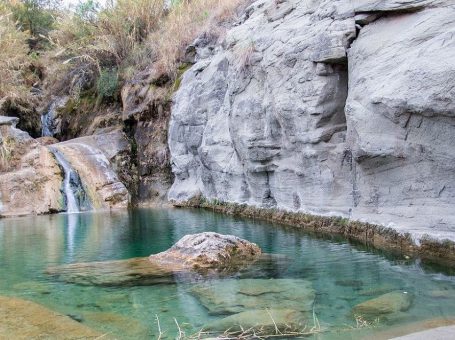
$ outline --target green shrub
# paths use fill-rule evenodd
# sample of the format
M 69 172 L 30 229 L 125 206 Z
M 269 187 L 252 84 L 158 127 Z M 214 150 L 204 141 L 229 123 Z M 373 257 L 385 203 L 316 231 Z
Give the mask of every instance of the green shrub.
M 98 99 L 100 102 L 106 99 L 117 100 L 118 93 L 119 87 L 118 72 L 116 68 L 111 69 L 102 69 L 98 78 L 97 83 L 97 91 Z
M 29 31 L 32 36 L 47 35 L 48 32 L 53 29 L 55 19 L 52 13 L 53 8 L 56 4 L 55 1 L 43 0 L 23 0 L 11 7 L 14 16 L 20 26 L 21 29 L 25 31 Z

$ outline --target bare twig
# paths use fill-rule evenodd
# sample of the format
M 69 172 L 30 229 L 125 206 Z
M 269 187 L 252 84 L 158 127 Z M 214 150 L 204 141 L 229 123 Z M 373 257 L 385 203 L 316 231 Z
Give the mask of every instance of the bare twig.
M 184 339 L 185 335 L 185 334 L 181 329 L 178 323 L 176 318 L 174 318 L 174 320 L 177 326 L 179 332 L 178 337 L 177 339 L 179 340 Z
M 266 311 L 270 317 L 274 325 L 275 329 L 275 334 L 282 334 L 281 332 L 277 326 L 277 325 L 274 319 L 273 318 L 271 313 L 269 309 L 267 308 L 266 307 Z
M 164 334 L 161 329 L 160 322 L 157 314 L 155 315 L 156 319 L 159 333 L 157 340 L 161 340 L 161 339 Z

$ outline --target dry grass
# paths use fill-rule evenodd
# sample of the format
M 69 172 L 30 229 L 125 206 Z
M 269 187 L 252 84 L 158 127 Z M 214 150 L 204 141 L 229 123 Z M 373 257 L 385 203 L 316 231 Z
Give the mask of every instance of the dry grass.
M 70 13 L 52 12 L 55 19 L 53 31 L 39 38 L 48 40 L 45 48 L 31 54 L 27 42 L 27 33 L 19 31 L 7 8 L 15 4 L 14 0 L 8 0 L 8 6 L 0 2 L 0 99 L 14 95 L 19 98 L 31 98 L 30 93 L 31 86 L 38 81 L 30 71 L 23 71 L 33 65 L 39 65 L 44 80 L 42 102 L 47 103 L 53 95 L 71 95 L 77 102 L 81 97 L 98 95 L 98 79 L 103 72 L 117 72 L 119 90 L 126 81 L 134 80 L 142 71 L 147 70 L 159 75 L 164 75 L 169 82 L 164 84 L 170 88 L 177 77 L 187 46 L 198 36 L 207 31 L 214 40 L 224 33 L 223 24 L 234 16 L 237 8 L 249 0 L 182 0 L 174 2 L 170 9 L 164 9 L 164 0 L 117 0 L 90 19 Z
M 186 47 L 199 35 L 205 32 L 212 34 L 222 34 L 220 25 L 219 24 L 232 18 L 240 4 L 245 3 L 245 0 L 183 0 L 179 5 L 175 6 L 167 16 L 163 20 L 159 30 L 150 35 L 149 42 L 156 54 L 156 67 L 162 71 L 174 76 L 177 70 L 177 66 L 182 58 Z
M 13 19 L 12 14 L 5 5 L 0 4 L 0 101 L 8 97 L 19 97 L 26 89 L 26 80 L 24 77 L 24 69 L 29 65 L 28 48 L 26 42 L 27 34 L 18 30 Z

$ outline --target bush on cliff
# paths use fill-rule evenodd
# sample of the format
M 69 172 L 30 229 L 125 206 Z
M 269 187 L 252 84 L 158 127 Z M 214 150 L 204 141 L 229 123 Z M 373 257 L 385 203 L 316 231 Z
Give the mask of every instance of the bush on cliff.
M 81 1 L 72 12 L 55 5 L 59 2 L 52 0 L 5 0 L 0 7 L 0 31 L 2 48 L 0 57 L 0 98 L 4 97 L 5 92 L 25 93 L 29 95 L 32 86 L 39 89 L 40 99 L 44 104 L 49 103 L 51 95 L 69 95 L 76 101 L 85 96 L 98 96 L 98 103 L 104 99 L 110 99 L 106 103 L 111 105 L 119 99 L 118 93 L 123 83 L 131 80 L 141 72 L 153 70 L 160 74 L 165 74 L 166 84 L 171 90 L 174 81 L 178 76 L 179 66 L 182 62 L 186 47 L 201 33 L 208 32 L 212 35 L 219 35 L 223 33 L 219 23 L 231 17 L 238 5 L 247 0 L 181 0 L 169 2 L 164 0 L 115 0 L 102 7 L 94 0 Z M 39 78 L 35 77 L 27 68 L 40 69 Z M 43 42 L 37 45 L 30 44 L 34 39 Z

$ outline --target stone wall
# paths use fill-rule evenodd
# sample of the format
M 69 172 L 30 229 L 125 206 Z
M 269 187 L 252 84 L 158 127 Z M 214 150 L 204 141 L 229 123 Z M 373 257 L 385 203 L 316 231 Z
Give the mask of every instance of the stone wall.
M 451 147 L 455 141 L 455 1 L 431 1 L 297 0 L 258 0 L 248 7 L 239 21 L 218 41 L 199 39 L 195 44 L 196 62 L 184 75 L 179 89 L 175 95 L 168 135 L 172 166 L 175 179 L 168 198 L 181 203 L 199 195 L 211 199 L 325 215 L 336 215 L 395 227 L 399 231 L 410 232 L 417 238 L 427 233 L 437 238 L 454 238 L 455 224 L 455 155 Z

